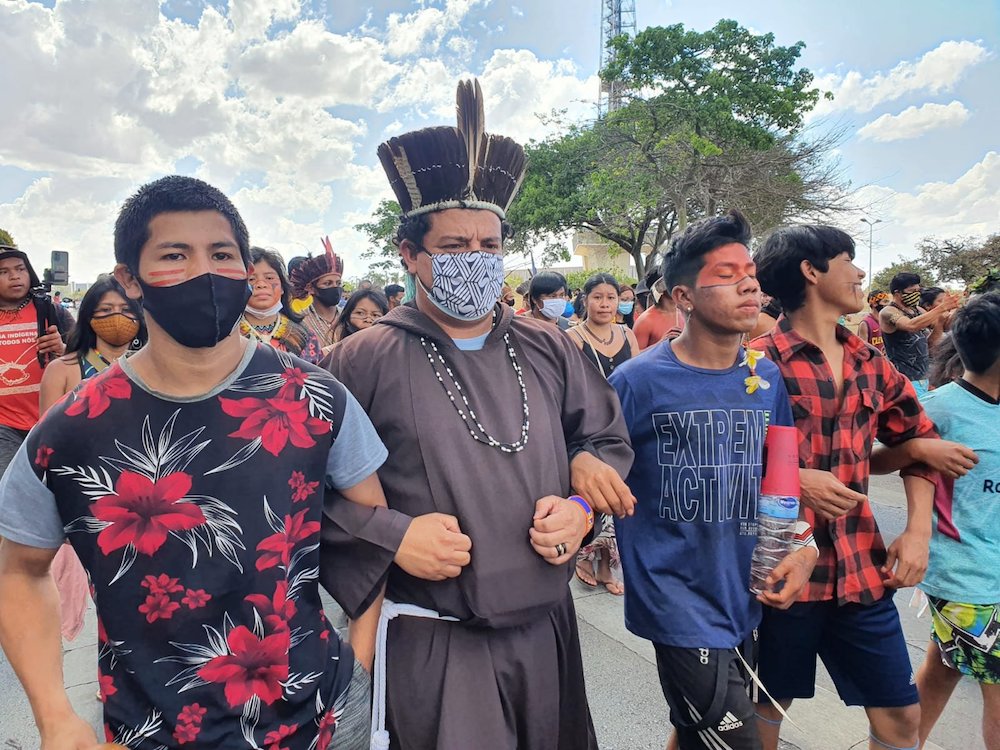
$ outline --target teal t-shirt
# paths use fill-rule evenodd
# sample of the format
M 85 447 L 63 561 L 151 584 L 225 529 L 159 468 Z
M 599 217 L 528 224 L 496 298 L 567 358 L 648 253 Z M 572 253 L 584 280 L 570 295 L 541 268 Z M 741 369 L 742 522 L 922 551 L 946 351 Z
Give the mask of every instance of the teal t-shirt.
M 931 595 L 953 601 L 977 604 L 994 604 L 1000 602 L 1000 405 L 993 404 L 954 381 L 926 394 L 920 399 L 926 411 L 936 425 L 942 438 L 966 445 L 978 454 L 979 462 L 967 475 L 956 480 L 950 497 L 939 487 L 936 493 L 929 565 L 921 588 Z

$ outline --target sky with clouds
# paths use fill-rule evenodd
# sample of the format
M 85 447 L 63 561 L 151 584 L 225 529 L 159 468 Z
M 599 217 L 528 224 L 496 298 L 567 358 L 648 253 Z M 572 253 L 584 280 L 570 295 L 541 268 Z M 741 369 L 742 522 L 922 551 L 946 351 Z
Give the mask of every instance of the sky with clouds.
M 51 249 L 71 251 L 71 278 L 83 282 L 112 267 L 112 227 L 119 205 L 139 184 L 166 173 L 200 176 L 227 192 L 245 217 L 253 243 L 276 248 L 287 257 L 321 250 L 319 237 L 328 233 L 345 260 L 347 277 L 362 275 L 364 238 L 353 230 L 389 192 L 374 151 L 385 137 L 417 127 L 454 122 L 454 82 L 463 75 L 478 75 L 485 93 L 487 129 L 524 141 L 549 134 L 541 115 L 558 108 L 581 120 L 595 116 L 601 0 L 452 0 L 351 2 L 342 0 L 0 0 L 0 222 L 42 266 Z M 701 31 L 728 17 L 757 32 L 773 31 L 779 44 L 807 43 L 801 62 L 835 99 L 821 102 L 812 119 L 817 127 L 844 127 L 848 135 L 838 157 L 875 224 L 874 268 L 886 265 L 924 236 L 984 235 L 1000 230 L 1000 1 L 883 0 L 716 2 L 709 0 L 636 0 L 638 27 L 681 23 Z M 867 261 L 868 228 L 860 215 L 845 217 L 842 226 L 859 239 L 859 257 Z

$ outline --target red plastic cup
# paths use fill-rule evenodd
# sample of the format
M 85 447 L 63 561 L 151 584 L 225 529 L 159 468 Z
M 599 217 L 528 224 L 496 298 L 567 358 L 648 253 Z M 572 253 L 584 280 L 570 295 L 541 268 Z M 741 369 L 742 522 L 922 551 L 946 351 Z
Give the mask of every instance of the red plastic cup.
M 793 426 L 770 425 L 767 429 L 765 440 L 766 461 L 761 486 L 761 495 L 781 496 L 800 498 L 798 435 L 798 429 Z

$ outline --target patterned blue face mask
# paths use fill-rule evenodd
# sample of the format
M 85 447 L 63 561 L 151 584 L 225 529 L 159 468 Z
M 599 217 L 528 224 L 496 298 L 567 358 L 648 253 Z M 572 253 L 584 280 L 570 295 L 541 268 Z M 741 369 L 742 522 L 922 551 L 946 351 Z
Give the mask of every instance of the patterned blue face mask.
M 480 320 L 490 313 L 498 302 L 504 281 L 503 260 L 501 255 L 482 251 L 455 253 L 431 253 L 421 247 L 421 251 L 429 254 L 432 264 L 432 287 L 429 291 L 415 275 L 415 280 L 431 302 L 443 313 L 458 320 L 471 321 Z

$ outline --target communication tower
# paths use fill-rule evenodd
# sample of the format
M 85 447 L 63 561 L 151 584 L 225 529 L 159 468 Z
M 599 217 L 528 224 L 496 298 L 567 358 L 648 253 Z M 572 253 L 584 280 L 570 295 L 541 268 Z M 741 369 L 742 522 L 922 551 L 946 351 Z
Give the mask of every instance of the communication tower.
M 602 16 L 601 25 L 601 39 L 600 72 L 604 71 L 613 59 L 613 52 L 608 49 L 608 42 L 615 37 L 624 34 L 634 37 L 636 33 L 636 23 L 635 0 L 600 0 Z M 624 100 L 625 87 L 621 81 L 606 81 L 601 78 L 598 102 L 598 117 L 602 116 L 621 107 Z

